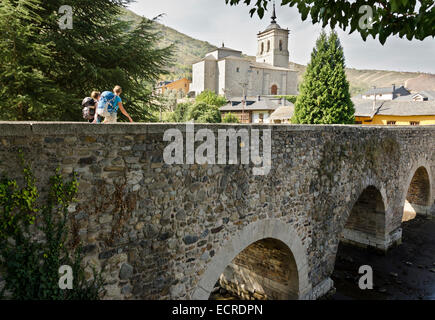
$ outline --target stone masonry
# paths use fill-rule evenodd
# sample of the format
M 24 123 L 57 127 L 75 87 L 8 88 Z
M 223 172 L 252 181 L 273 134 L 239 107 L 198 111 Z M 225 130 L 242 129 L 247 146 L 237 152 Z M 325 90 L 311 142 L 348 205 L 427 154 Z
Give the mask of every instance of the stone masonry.
M 78 174 L 79 187 L 78 202 L 70 206 L 71 218 L 70 238 L 85 245 L 86 260 L 98 268 L 106 266 L 107 299 L 207 299 L 218 279 L 249 297 L 315 299 L 326 293 L 333 285 L 330 275 L 333 271 L 339 240 L 345 240 L 385 250 L 391 245 L 400 241 L 402 217 L 406 201 L 425 208 L 425 212 L 434 213 L 435 151 L 435 126 L 417 127 L 326 126 L 264 125 L 196 125 L 195 130 L 207 128 L 216 133 L 218 129 L 272 129 L 272 169 L 264 176 L 252 174 L 253 165 L 239 164 L 228 165 L 164 164 L 163 151 L 168 144 L 162 138 L 166 129 L 178 128 L 186 135 L 185 126 L 180 124 L 129 124 L 95 125 L 84 123 L 4 123 L 0 125 L 0 174 L 19 179 L 21 171 L 18 159 L 18 150 L 22 150 L 25 158 L 31 164 L 39 185 L 44 188 L 57 167 L 66 177 L 74 171 Z

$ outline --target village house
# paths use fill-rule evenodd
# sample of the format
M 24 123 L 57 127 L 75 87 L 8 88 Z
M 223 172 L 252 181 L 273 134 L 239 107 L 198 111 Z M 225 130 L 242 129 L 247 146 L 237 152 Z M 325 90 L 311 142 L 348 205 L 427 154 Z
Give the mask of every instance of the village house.
M 184 97 L 189 91 L 189 87 L 191 83 L 191 81 L 186 78 L 183 78 L 178 80 L 172 81 L 162 81 L 158 83 L 155 89 L 155 94 L 156 94 L 160 95 L 165 93 L 165 91 L 169 90 L 173 90 L 183 95 Z
M 192 68 L 193 76 L 193 80 L 189 90 L 197 95 L 206 90 L 210 90 L 229 99 L 233 97 L 276 95 L 292 95 L 297 94 L 297 72 L 289 68 L 289 52 L 288 48 L 289 38 L 289 30 L 281 28 L 276 21 L 275 7 L 274 7 L 271 24 L 262 32 L 257 34 L 258 49 L 255 61 L 249 59 L 242 56 L 242 52 L 234 49 L 227 48 L 224 44 L 219 48 L 209 53 L 200 61 L 194 64 Z
M 379 91 L 376 91 L 376 101 L 374 91 L 369 91 L 360 98 L 353 98 L 355 109 L 355 119 L 357 124 L 380 125 L 431 125 L 435 124 L 435 91 L 423 91 L 412 94 L 403 86 L 395 90 L 381 90 L 384 94 L 381 100 L 378 95 Z M 373 99 L 367 97 L 368 95 L 373 93 Z
M 256 96 L 258 97 L 247 97 L 244 99 L 240 97 L 236 97 L 231 99 L 228 104 L 220 108 L 222 119 L 229 113 L 230 113 L 238 117 L 240 123 L 254 123 L 258 124 L 279 123 L 272 121 L 271 115 L 281 107 L 294 107 L 292 103 L 287 101 L 285 98 L 279 98 Z
M 270 118 L 270 122 L 273 123 L 279 124 L 281 123 L 285 123 L 289 124 L 290 123 L 295 111 L 295 105 L 291 103 L 289 101 L 287 105 L 283 105 L 279 107 L 271 114 Z
M 391 87 L 377 88 L 373 88 L 369 90 L 362 94 L 362 99 L 377 100 L 393 100 L 401 96 L 407 96 L 411 94 L 404 86 L 401 86 L 397 88 L 396 87 L 394 83 Z

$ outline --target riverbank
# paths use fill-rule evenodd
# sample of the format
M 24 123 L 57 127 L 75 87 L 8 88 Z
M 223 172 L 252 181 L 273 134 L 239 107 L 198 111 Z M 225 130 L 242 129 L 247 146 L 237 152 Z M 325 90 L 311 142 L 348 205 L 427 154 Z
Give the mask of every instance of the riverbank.
M 337 291 L 328 299 L 335 300 L 359 300 L 363 299 L 374 300 L 435 300 L 435 219 L 430 219 L 418 216 L 414 219 L 403 223 L 402 244 L 389 250 L 386 255 L 372 250 L 358 248 L 340 243 L 335 269 L 332 278 Z M 374 290 L 361 290 L 358 286 L 358 281 L 361 276 L 357 271 L 361 265 L 368 265 L 373 268 Z

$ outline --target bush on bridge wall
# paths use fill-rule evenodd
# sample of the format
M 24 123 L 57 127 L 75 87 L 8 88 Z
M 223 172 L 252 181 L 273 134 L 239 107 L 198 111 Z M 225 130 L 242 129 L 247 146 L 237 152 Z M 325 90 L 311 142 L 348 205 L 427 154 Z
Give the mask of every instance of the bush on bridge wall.
M 35 179 L 30 168 L 25 162 L 20 154 L 23 166 L 24 182 L 22 187 L 14 180 L 4 177 L 0 178 L 0 273 L 4 276 L 5 286 L 0 292 L 0 298 L 6 297 L 19 300 L 37 300 L 98 299 L 104 285 L 101 275 L 94 270 L 94 276 L 92 280 L 86 281 L 82 261 L 83 257 L 81 247 L 77 246 L 74 250 L 68 250 L 68 207 L 73 201 L 78 189 L 78 185 L 75 175 L 69 182 L 65 182 L 58 170 L 51 178 L 48 195 L 44 197 L 44 201 L 40 201 L 40 196 L 35 184 Z M 63 265 L 69 265 L 73 271 L 73 290 L 63 290 L 59 288 L 59 268 Z

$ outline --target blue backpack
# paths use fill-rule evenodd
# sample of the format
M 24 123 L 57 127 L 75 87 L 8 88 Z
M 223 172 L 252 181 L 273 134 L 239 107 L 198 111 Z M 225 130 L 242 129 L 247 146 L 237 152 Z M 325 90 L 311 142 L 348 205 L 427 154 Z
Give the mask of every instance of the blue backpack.
M 118 105 L 114 105 L 117 97 L 113 92 L 108 91 L 104 91 L 101 95 L 100 99 L 98 103 L 98 107 L 97 107 L 99 111 L 98 114 L 102 115 L 104 117 L 110 116 L 118 111 Z

